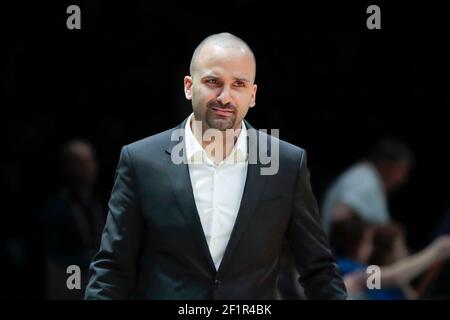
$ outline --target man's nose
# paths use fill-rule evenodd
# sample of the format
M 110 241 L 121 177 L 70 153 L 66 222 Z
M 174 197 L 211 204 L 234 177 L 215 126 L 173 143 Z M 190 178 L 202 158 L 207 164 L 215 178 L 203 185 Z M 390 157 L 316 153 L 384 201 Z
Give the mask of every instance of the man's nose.
M 226 105 L 231 102 L 232 99 L 231 96 L 230 88 L 226 87 L 228 86 L 223 86 L 223 87 L 217 99 L 222 105 Z

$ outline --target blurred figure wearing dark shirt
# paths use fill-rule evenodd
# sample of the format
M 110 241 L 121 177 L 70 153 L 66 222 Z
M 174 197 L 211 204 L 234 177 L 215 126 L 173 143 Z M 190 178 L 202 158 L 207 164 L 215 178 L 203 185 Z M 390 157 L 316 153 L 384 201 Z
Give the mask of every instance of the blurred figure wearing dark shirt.
M 71 140 L 63 146 L 61 154 L 61 173 L 64 185 L 57 197 L 49 202 L 43 212 L 42 219 L 45 237 L 46 271 L 46 299 L 82 299 L 87 279 L 87 272 L 91 259 L 98 249 L 101 235 L 105 220 L 102 208 L 94 193 L 94 187 L 97 180 L 98 167 L 93 146 L 88 142 L 80 140 Z M 78 265 L 81 271 L 81 290 L 69 290 L 66 283 L 67 279 L 71 274 L 66 273 L 67 267 L 71 265 Z

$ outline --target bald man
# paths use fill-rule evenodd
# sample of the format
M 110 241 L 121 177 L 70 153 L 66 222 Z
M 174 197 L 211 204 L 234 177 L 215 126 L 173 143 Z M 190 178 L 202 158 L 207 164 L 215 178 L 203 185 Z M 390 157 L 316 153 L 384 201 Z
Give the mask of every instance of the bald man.
M 290 245 L 305 293 L 310 299 L 346 299 L 346 292 L 320 223 L 316 201 L 311 189 L 305 151 L 299 148 L 256 130 L 244 119 L 249 109 L 255 106 L 257 87 L 255 83 L 256 61 L 252 51 L 244 41 L 226 32 L 210 36 L 201 42 L 192 56 L 189 75 L 184 78 L 185 97 L 192 102 L 193 113 L 177 127 L 128 145 L 122 148 L 110 201 L 107 221 L 102 238 L 101 246 L 90 267 L 90 281 L 86 291 L 86 299 L 276 299 L 277 280 L 281 245 L 286 241 Z M 270 169 L 267 161 L 269 153 Z

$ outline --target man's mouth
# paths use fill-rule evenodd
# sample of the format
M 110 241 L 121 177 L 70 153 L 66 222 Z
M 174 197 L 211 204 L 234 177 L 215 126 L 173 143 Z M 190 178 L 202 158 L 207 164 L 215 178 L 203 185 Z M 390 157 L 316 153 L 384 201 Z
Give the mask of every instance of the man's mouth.
M 211 108 L 217 115 L 227 117 L 233 114 L 233 110 L 231 109 L 227 109 L 215 107 L 211 107 Z

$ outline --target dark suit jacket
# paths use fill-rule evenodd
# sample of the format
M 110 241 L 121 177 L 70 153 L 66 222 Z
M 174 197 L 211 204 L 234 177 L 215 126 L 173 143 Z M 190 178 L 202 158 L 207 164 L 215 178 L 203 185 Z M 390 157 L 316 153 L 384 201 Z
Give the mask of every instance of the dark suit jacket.
M 346 291 L 319 220 L 317 203 L 311 189 L 305 150 L 283 141 L 279 140 L 279 172 L 274 175 L 260 175 L 261 164 L 248 164 L 247 177 L 238 216 L 222 261 L 217 272 L 211 258 L 196 207 L 187 164 L 173 164 L 170 154 L 178 141 L 171 141 L 171 134 L 174 128 L 123 147 L 121 153 L 109 206 L 109 212 L 100 247 L 90 266 L 90 278 L 85 297 L 91 299 L 276 299 L 276 292 L 280 250 L 283 239 L 287 239 L 293 252 L 301 283 L 310 299 L 346 299 Z M 186 121 L 176 128 L 184 128 Z M 253 129 L 246 121 L 247 128 Z

